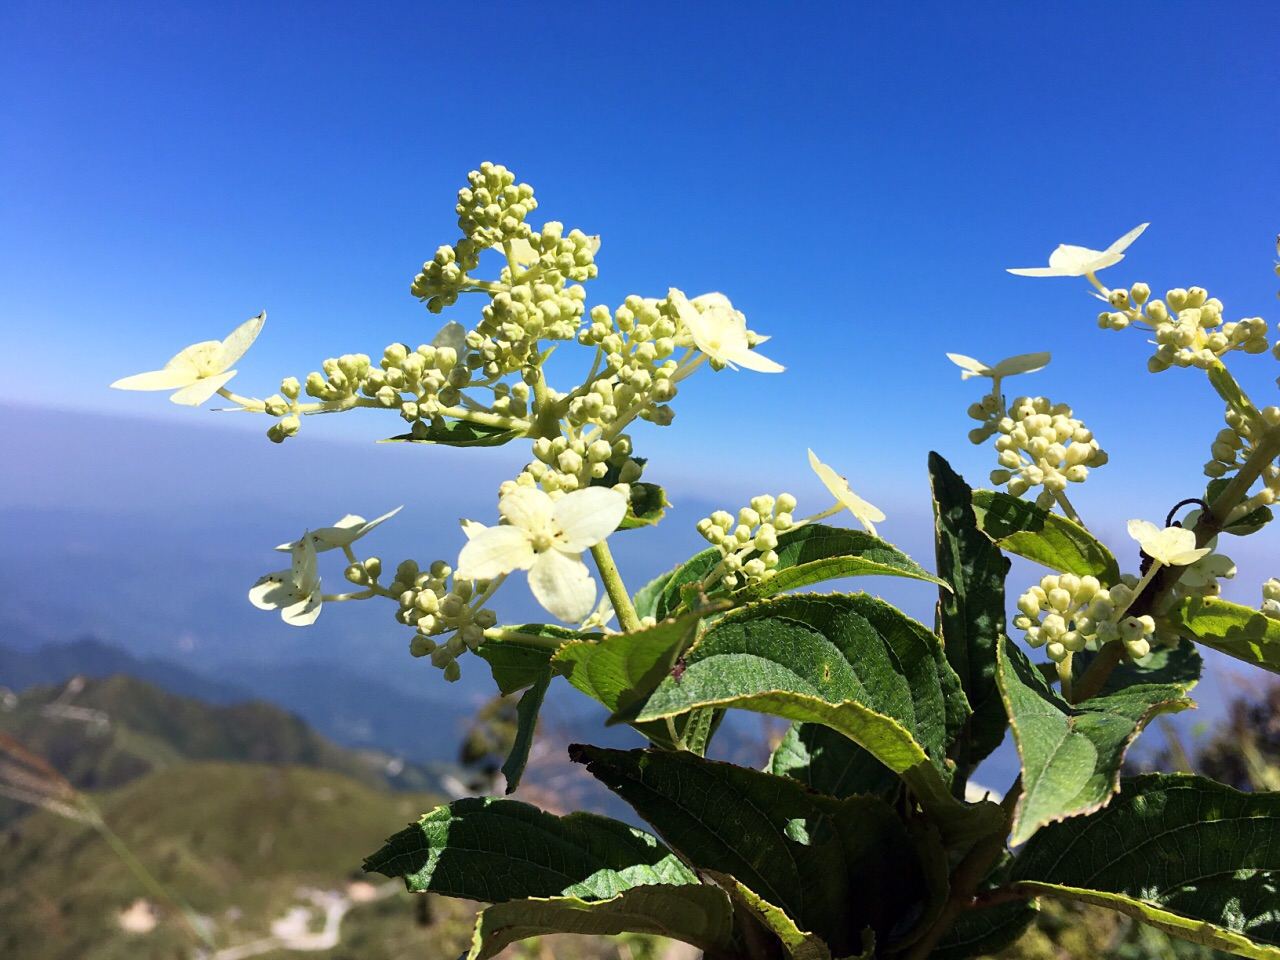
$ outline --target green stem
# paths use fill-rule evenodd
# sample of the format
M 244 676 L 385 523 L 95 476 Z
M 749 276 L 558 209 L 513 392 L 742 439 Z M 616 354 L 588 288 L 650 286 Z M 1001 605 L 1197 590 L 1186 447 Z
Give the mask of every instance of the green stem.
M 616 613 L 620 625 L 625 632 L 635 632 L 641 629 L 640 621 L 624 583 L 614 561 L 606 541 L 602 541 L 591 548 L 592 555 L 595 560 L 607 593 Z
M 950 894 L 940 913 L 932 925 L 906 955 L 906 960 L 926 960 L 965 910 L 973 906 L 979 886 L 999 861 L 1006 849 L 1006 838 L 1014 807 L 1021 792 L 1021 777 L 1013 784 L 1001 803 L 1007 818 L 1003 829 L 979 840 L 957 865 L 950 878 Z
M 1054 491 L 1054 497 L 1056 501 L 1062 509 L 1067 518 L 1083 526 L 1083 522 L 1072 504 L 1065 493 L 1061 491 Z
M 252 398 L 245 397 L 223 387 L 217 390 L 218 395 L 242 407 L 247 412 L 264 412 L 264 401 Z
M 529 633 L 506 627 L 493 627 L 485 630 L 484 634 L 486 641 L 505 642 L 516 642 L 530 646 L 538 647 L 553 651 L 558 649 L 565 641 L 558 638 Z

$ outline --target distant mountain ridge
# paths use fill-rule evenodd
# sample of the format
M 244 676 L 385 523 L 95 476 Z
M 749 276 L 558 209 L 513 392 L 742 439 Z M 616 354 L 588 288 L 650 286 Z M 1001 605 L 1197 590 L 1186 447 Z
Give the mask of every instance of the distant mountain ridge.
M 380 752 L 343 748 L 312 730 L 302 718 L 258 699 L 220 706 L 177 695 L 144 680 L 119 674 L 103 679 L 72 678 L 69 682 L 29 688 L 0 710 L 0 731 L 12 737 L 26 750 L 43 757 L 77 789 L 96 791 L 115 789 L 151 773 L 191 761 L 216 761 L 301 766 L 338 772 L 366 784 L 399 790 L 435 790 L 438 776 L 426 769 Z
M 83 637 L 67 643 L 48 643 L 30 650 L 0 644 L 0 685 L 18 693 L 34 686 L 63 683 L 76 674 L 97 679 L 122 674 L 151 682 L 174 694 L 197 698 L 211 704 L 227 704 L 254 699 L 254 694 L 245 688 L 214 679 L 177 664 L 156 658 L 140 658 L 125 650 L 93 637 Z
M 33 686 L 63 683 L 74 675 L 100 679 L 122 674 L 149 682 L 174 694 L 222 706 L 262 699 L 297 714 L 319 733 L 347 747 L 377 749 L 416 763 L 453 762 L 458 741 L 474 706 L 414 696 L 397 688 L 323 661 L 303 661 L 284 664 L 239 664 L 227 669 L 236 682 L 228 682 L 162 659 L 139 656 L 90 636 L 67 643 L 49 643 L 32 650 L 0 645 L 0 686 L 19 693 Z

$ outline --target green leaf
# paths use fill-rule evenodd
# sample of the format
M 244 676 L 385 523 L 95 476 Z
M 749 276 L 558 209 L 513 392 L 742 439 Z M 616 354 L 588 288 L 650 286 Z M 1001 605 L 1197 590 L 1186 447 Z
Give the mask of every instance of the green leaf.
M 669 503 L 662 487 L 657 485 L 643 482 L 630 483 L 630 500 L 627 512 L 620 524 L 618 529 L 622 530 L 633 529 L 656 525 L 664 516 Z
M 724 889 L 729 891 L 735 903 L 763 926 L 767 932 L 776 937 L 784 955 L 789 960 L 832 960 L 830 951 L 823 939 L 812 933 L 801 931 L 782 909 L 769 902 L 729 875 L 707 870 L 705 874 Z M 869 929 L 866 934 L 874 944 L 874 936 Z
M 1274 515 L 1270 507 L 1260 506 L 1232 524 L 1223 528 L 1222 532 L 1238 536 L 1244 536 L 1256 532 L 1272 520 Z M 1218 478 L 1209 481 L 1204 500 L 1211 504 L 1226 488 L 1231 482 L 1230 478 Z
M 1038 902 L 1034 897 L 986 904 L 980 899 L 962 912 L 931 953 L 930 960 L 961 960 L 968 957 L 998 953 L 1019 939 L 1038 913 Z M 988 891 L 1008 886 L 1010 869 L 1014 858 L 1006 851 L 979 886 L 979 898 Z
M 914 764 L 927 753 L 940 771 L 945 769 L 947 694 L 958 695 L 957 685 L 935 635 L 888 604 L 865 594 L 802 595 L 773 598 L 733 611 L 711 626 L 686 657 L 682 676 L 663 678 L 638 716 L 651 721 L 708 705 L 756 709 L 750 704 L 758 695 L 781 692 L 818 700 L 829 708 L 849 704 L 875 716 L 895 720 L 911 745 L 888 766 L 899 771 L 908 754 Z M 954 686 L 950 691 L 943 678 L 949 675 Z
M 819 935 L 838 957 L 860 950 L 864 928 L 871 927 L 881 942 L 888 942 L 888 933 L 921 908 L 929 892 L 905 827 L 887 803 L 871 797 L 832 798 L 812 793 L 792 780 L 725 763 L 706 760 L 690 753 L 647 750 L 622 751 L 576 745 L 570 748 L 571 759 L 586 764 L 589 771 L 635 808 L 687 861 L 699 869 L 728 874 L 788 915 L 798 929 Z
M 1003 493 L 987 490 L 974 490 L 973 502 L 976 519 L 983 530 L 1000 548 L 1060 572 L 1095 576 L 1107 586 L 1119 580 L 1119 567 L 1112 553 L 1082 526 L 1064 517 L 1041 509 L 1033 503 Z
M 639 721 L 658 721 L 705 707 L 740 708 L 825 725 L 848 737 L 903 779 L 938 818 L 956 818 L 946 829 L 951 836 L 965 831 L 958 822 L 972 814 L 983 819 L 990 811 L 963 807 L 950 797 L 944 752 L 954 727 L 968 711 L 958 682 L 933 634 L 888 604 L 866 595 L 822 595 L 804 594 L 766 600 L 732 612 L 710 627 L 686 657 L 682 675 L 663 678 L 638 715 Z
M 495 903 L 531 897 L 574 897 L 585 900 L 608 900 L 633 887 L 652 884 L 698 884 L 696 876 L 673 853 L 652 836 L 620 822 L 592 814 L 576 813 L 559 817 L 518 801 L 483 797 L 462 799 L 435 809 L 389 839 L 383 847 L 365 861 L 364 870 L 404 879 L 408 890 Z
M 1185 695 L 1186 687 L 1180 684 L 1137 684 L 1110 695 L 1096 697 L 1073 706 L 1060 699 L 1018 647 L 1003 637 L 998 650 L 998 679 L 1022 764 L 1022 792 L 1015 813 L 1011 844 L 1022 844 L 1043 825 L 1090 812 L 1106 804 L 1119 787 L 1119 777 L 1124 755 L 1130 743 L 1153 716 L 1195 706 Z
M 650 581 L 638 590 L 633 598 L 633 604 L 639 618 L 652 617 L 660 619 L 657 615 L 658 603 L 662 593 L 671 579 L 681 568 L 677 567 L 662 574 Z
M 1186 597 L 1164 616 L 1168 623 L 1196 641 L 1242 661 L 1280 674 L 1280 622 L 1267 617 L 1258 610 L 1215 598 Z
M 500 770 L 506 780 L 506 793 L 510 794 L 517 789 L 528 759 L 535 733 L 539 712 L 552 678 L 552 672 L 549 663 L 544 670 L 543 676 L 525 691 L 517 705 L 517 730 L 509 753 Z
M 644 482 L 633 482 L 629 484 L 630 498 L 627 512 L 619 526 L 620 530 L 633 529 L 655 525 L 662 519 L 669 504 L 663 488 L 655 484 Z M 592 486 L 615 487 L 621 480 L 621 473 L 624 462 L 609 464 L 606 474 L 591 481 Z M 647 462 L 646 458 L 638 457 L 632 460 L 641 467 Z
M 772 578 L 738 592 L 743 599 L 760 599 L 828 580 L 859 576 L 876 575 L 909 578 L 941 584 L 940 580 L 895 547 L 867 532 L 813 523 L 779 535 L 776 551 L 779 557 L 778 571 Z
M 1242 793 L 1203 778 L 1184 775 L 1147 775 L 1128 780 L 1110 806 L 1076 822 L 1049 826 L 1037 834 L 1015 860 L 1012 879 L 1035 893 L 1111 908 L 1186 940 L 1247 957 L 1276 960 L 1280 953 L 1280 793 Z
M 1136 684 L 1175 684 L 1188 692 L 1199 682 L 1203 667 L 1203 661 L 1192 642 L 1183 639 L 1175 648 L 1163 646 L 1155 647 L 1141 664 L 1128 660 L 1123 661 L 1113 668 L 1099 694 L 1116 693 Z M 1075 669 L 1077 675 L 1082 675 L 1088 668 L 1097 654 L 1086 651 L 1075 655 Z M 1053 673 L 1056 678 L 1056 666 Z
M 599 639 L 570 641 L 556 651 L 553 662 L 573 686 L 600 702 L 620 721 L 633 722 L 634 716 L 649 695 L 672 671 L 678 658 L 692 642 L 699 622 L 708 611 L 699 610 L 659 623 L 653 627 L 633 633 L 604 634 Z M 666 723 L 634 723 L 637 728 L 654 742 L 667 747 L 674 747 Z
M 686 942 L 710 954 L 728 949 L 733 939 L 733 910 L 728 895 L 717 886 L 687 885 L 653 885 L 634 887 L 608 900 L 588 901 L 576 898 L 524 899 L 497 904 L 482 911 L 477 917 L 473 941 L 467 960 L 488 960 L 513 942 L 546 934 L 611 935 L 639 933 L 661 936 Z
M 767 771 L 776 775 L 789 777 L 804 784 L 814 791 L 836 797 L 843 797 L 861 794 L 881 796 L 887 799 L 895 795 L 901 786 L 897 775 L 861 746 L 830 727 L 813 723 L 793 723 L 771 756 Z
M 1005 580 L 1010 564 L 990 538 L 980 531 L 973 507 L 973 491 L 940 455 L 929 453 L 929 468 L 934 504 L 937 570 L 950 589 L 939 591 L 938 626 L 948 660 L 959 677 L 973 712 L 953 751 L 963 777 L 1001 744 L 1008 722 L 996 682 L 996 645 L 1005 631 Z
M 1035 918 L 1038 911 L 1033 899 L 1006 902 L 984 907 L 974 907 L 963 912 L 931 953 L 930 960 L 962 960 L 966 958 L 997 953 L 1017 941 Z
M 430 443 L 460 447 L 484 447 L 499 446 L 525 435 L 521 431 L 483 425 L 461 420 L 451 420 L 443 422 L 419 421 L 426 428 L 417 431 L 391 437 L 378 442 Z
M 503 695 L 508 695 L 537 683 L 548 670 L 554 650 L 539 641 L 549 639 L 563 642 L 593 638 L 601 634 L 588 634 L 552 625 L 529 624 L 506 628 L 506 639 L 486 639 L 477 649 L 477 654 L 489 663 L 496 684 Z
M 734 593 L 735 599 L 748 600 L 761 599 L 826 580 L 858 576 L 875 575 L 910 578 L 941 584 L 939 580 L 894 546 L 865 532 L 813 523 L 780 534 L 776 549 L 779 559 L 777 573 L 769 579 Z M 682 588 L 702 581 L 721 560 L 718 549 L 710 548 L 697 554 L 669 576 L 655 604 L 655 615 L 660 619 L 669 616 L 681 606 L 683 597 Z

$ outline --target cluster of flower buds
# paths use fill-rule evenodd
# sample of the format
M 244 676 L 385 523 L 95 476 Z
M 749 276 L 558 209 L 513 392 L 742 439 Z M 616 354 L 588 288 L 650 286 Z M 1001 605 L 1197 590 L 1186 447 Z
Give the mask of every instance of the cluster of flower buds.
M 478 267 L 480 253 L 485 249 L 512 240 L 525 240 L 530 234 L 530 227 L 523 221 L 538 204 L 529 184 L 516 184 L 514 175 L 504 167 L 485 162 L 479 170 L 468 173 L 468 186 L 459 190 L 456 208 L 459 226 L 465 236 L 452 246 L 442 245 L 414 279 L 410 292 L 425 303 L 431 312 L 438 313 L 455 303 L 460 292 L 472 283 L 469 273 Z
M 1262 584 L 1263 600 L 1261 606 L 1261 612 L 1270 619 L 1280 619 L 1280 579 L 1270 578 Z
M 995 443 L 1001 468 L 991 472 L 990 479 L 993 484 L 1006 484 L 1009 494 L 1020 496 L 1033 487 L 1043 486 L 1036 503 L 1047 509 L 1066 488 L 1068 482 L 1079 483 L 1086 479 L 1090 469 L 1105 464 L 1108 458 L 1091 433 L 1066 404 L 1053 404 L 1044 397 L 1019 397 L 1012 402 L 1007 415 L 992 419 L 988 433 L 985 427 L 971 433 L 970 438 L 980 442 L 992 433 L 1000 434 Z M 979 412 L 986 413 L 991 405 L 989 397 L 970 411 L 971 416 Z
M 595 306 L 590 313 L 590 322 L 577 334 L 580 345 L 597 347 L 602 358 L 603 375 L 590 384 L 587 390 L 571 402 L 568 413 L 571 424 L 600 424 L 606 430 L 620 419 L 629 420 L 636 416 L 661 426 L 670 425 L 675 415 L 667 404 L 676 396 L 680 367 L 673 355 L 677 348 L 678 321 L 663 312 L 664 302 L 632 295 L 612 314 L 606 306 Z
M 1223 304 L 1200 287 L 1170 289 L 1163 300 L 1150 298 L 1150 287 L 1139 282 L 1130 288 L 1110 290 L 1106 298 L 1112 309 L 1101 313 L 1098 319 L 1099 327 L 1121 331 L 1137 321 L 1153 330 L 1156 350 L 1148 362 L 1150 372 L 1161 372 L 1173 366 L 1209 368 L 1229 351 L 1238 350 L 1253 354 L 1267 352 L 1267 321 L 1257 317 L 1231 322 L 1223 322 Z
M 1280 426 L 1280 407 L 1270 406 L 1262 409 L 1257 417 L 1248 417 L 1229 407 L 1225 411 L 1226 427 L 1218 433 L 1211 447 L 1211 459 L 1204 465 L 1204 473 L 1213 479 L 1223 478 L 1240 469 L 1253 454 L 1263 432 Z M 1246 515 L 1259 507 L 1272 505 L 1280 494 L 1280 470 L 1273 461 L 1263 468 L 1261 476 L 1264 487 L 1237 507 L 1229 520 Z
M 470 384 L 471 374 L 465 364 L 460 364 L 458 350 L 455 346 L 423 344 L 411 350 L 404 344 L 394 343 L 386 348 L 377 370 L 371 371 L 362 387 L 363 393 L 385 407 L 398 409 L 402 418 L 410 424 L 437 416 L 441 408 L 454 406 L 460 402 L 462 389 Z
M 389 590 L 399 601 L 397 621 L 417 628 L 410 644 L 410 653 L 416 657 L 430 657 L 432 663 L 443 671 L 446 681 L 455 681 L 461 676 L 457 658 L 468 650 L 474 651 L 484 639 L 484 630 L 496 624 L 496 614 L 482 605 L 488 591 L 488 581 L 451 581 L 453 570 L 443 561 L 436 561 L 423 573 L 415 561 L 405 561 L 399 565 Z M 442 642 L 436 639 L 447 634 L 448 638 Z
M 1052 662 L 1061 663 L 1069 654 L 1087 650 L 1098 650 L 1106 643 L 1116 639 L 1122 640 L 1130 657 L 1139 659 L 1149 654 L 1156 627 L 1153 617 L 1145 615 L 1136 617 L 1122 615 L 1133 599 L 1137 580 L 1129 577 L 1109 588 L 1103 587 L 1094 576 L 1047 575 L 1019 597 L 1014 625 L 1025 632 L 1028 643 L 1035 648 L 1043 646 Z
M 786 492 L 777 496 L 763 495 L 752 498 L 750 505 L 741 509 L 736 518 L 726 511 L 717 511 L 697 523 L 696 530 L 720 552 L 722 558 L 718 566 L 719 582 L 730 590 L 765 580 L 776 573 L 779 559 L 776 549 L 780 535 L 794 526 L 792 512 L 797 504 L 795 498 Z
M 591 485 L 594 481 L 607 480 L 622 493 L 629 494 L 628 486 L 638 480 L 642 474 L 644 460 L 631 458 L 631 439 L 625 434 L 610 440 L 597 436 L 592 440 L 580 436 L 571 440 L 563 435 L 553 439 L 539 438 L 533 442 L 532 451 L 536 459 L 525 468 L 524 475 L 548 493 L 568 492 Z
M 483 309 L 481 323 L 468 335 L 467 342 L 479 355 L 479 365 L 488 377 L 500 377 L 537 364 L 538 340 L 565 341 L 574 339 L 585 311 L 585 289 L 577 284 L 566 286 L 561 278 L 558 282 L 539 281 L 518 284 L 497 293 Z

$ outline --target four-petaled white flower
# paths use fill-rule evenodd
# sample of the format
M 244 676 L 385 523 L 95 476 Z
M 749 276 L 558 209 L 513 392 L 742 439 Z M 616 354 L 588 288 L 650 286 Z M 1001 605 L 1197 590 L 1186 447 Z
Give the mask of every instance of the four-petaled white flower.
M 238 326 L 223 341 L 205 341 L 186 347 L 166 363 L 164 368 L 119 379 L 109 386 L 116 389 L 146 391 L 173 390 L 170 400 L 181 405 L 198 406 L 218 392 L 235 374 L 234 365 L 245 353 L 260 333 L 266 318 L 265 311 Z
M 1036 372 L 1042 369 L 1050 362 L 1051 356 L 1048 352 L 1039 352 L 1012 356 L 1001 361 L 993 366 L 989 366 L 971 357 L 954 353 L 946 353 L 947 358 L 962 369 L 961 378 L 965 380 L 975 377 L 989 377 L 993 379 L 999 379 L 1019 374 Z
M 313 624 L 319 616 L 323 602 L 315 545 L 308 531 L 292 550 L 291 568 L 267 574 L 259 579 L 249 591 L 250 602 L 261 610 L 279 610 L 283 621 L 294 626 L 307 626 Z
M 667 300 L 676 308 L 680 320 L 698 349 L 710 359 L 733 369 L 739 366 L 762 373 L 776 373 L 785 370 L 783 366 L 752 350 L 748 337 L 745 316 L 734 308 L 728 298 L 719 293 L 710 293 L 689 299 L 678 289 L 670 288 Z M 757 343 L 763 343 L 767 338 L 758 336 Z
M 1130 536 L 1138 542 L 1143 552 L 1162 564 L 1172 566 L 1185 566 L 1196 562 L 1210 553 L 1210 547 L 1197 548 L 1195 531 L 1179 527 L 1160 528 L 1148 521 L 1135 519 L 1128 522 L 1127 528 Z
M 304 536 L 309 537 L 316 552 L 320 552 L 347 547 L 384 522 L 399 513 L 402 506 L 368 522 L 359 515 L 347 515 L 338 520 L 334 525 L 311 530 Z M 301 544 L 301 540 L 278 545 L 275 549 L 279 551 L 290 551 L 295 549 Z
M 618 526 L 627 512 L 628 498 L 609 487 L 585 487 L 555 500 L 538 488 L 520 487 L 501 498 L 497 509 L 507 523 L 491 527 L 465 520 L 462 527 L 469 541 L 459 555 L 454 579 L 465 580 L 490 580 L 516 570 L 528 570 L 530 588 L 540 605 L 562 621 L 578 624 L 592 612 L 598 590 L 581 556 L 583 551 L 605 540 Z
M 872 535 L 876 535 L 874 524 L 885 520 L 884 512 L 860 497 L 852 491 L 846 478 L 837 473 L 834 469 L 819 460 L 812 450 L 808 451 L 809 464 L 822 482 L 839 503 L 851 512 Z
M 1085 276 L 1122 261 L 1124 252 L 1148 227 L 1150 223 L 1142 223 L 1111 244 L 1107 249 L 1101 251 L 1074 245 L 1061 244 L 1050 254 L 1048 267 L 1008 268 L 1008 272 L 1016 275 L 1036 277 Z

